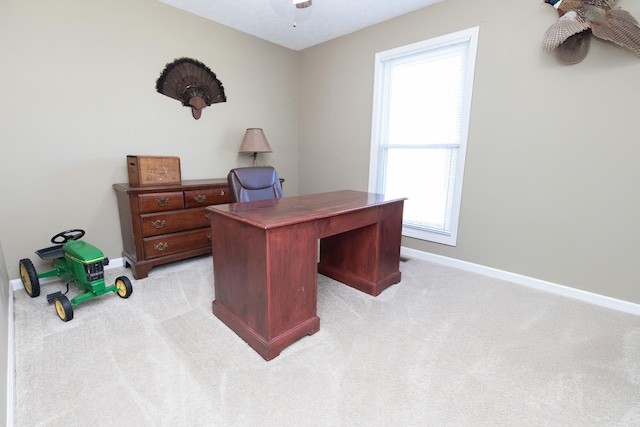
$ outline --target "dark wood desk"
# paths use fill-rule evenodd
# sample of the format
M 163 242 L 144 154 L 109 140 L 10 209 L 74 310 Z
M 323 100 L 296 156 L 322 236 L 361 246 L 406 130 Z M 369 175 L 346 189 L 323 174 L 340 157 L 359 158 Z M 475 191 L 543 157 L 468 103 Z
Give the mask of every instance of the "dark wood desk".
M 401 279 L 399 268 L 403 204 L 405 199 L 386 200 L 383 195 L 352 191 L 334 192 L 261 201 L 211 206 L 206 209 L 211 213 L 212 243 L 214 270 L 215 299 L 212 304 L 213 313 L 242 338 L 265 359 L 269 360 L 279 355 L 282 349 L 304 336 L 319 331 L 319 319 L 316 313 L 318 272 L 374 296 Z M 320 262 L 318 263 L 318 239 L 320 239 Z

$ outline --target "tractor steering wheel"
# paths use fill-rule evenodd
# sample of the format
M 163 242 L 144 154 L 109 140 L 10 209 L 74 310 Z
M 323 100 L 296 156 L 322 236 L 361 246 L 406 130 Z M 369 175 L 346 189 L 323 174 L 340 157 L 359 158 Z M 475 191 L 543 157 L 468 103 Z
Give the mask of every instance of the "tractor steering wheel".
M 70 229 L 57 234 L 51 238 L 51 243 L 58 244 L 63 244 L 69 241 L 73 240 L 77 240 L 81 238 L 85 235 L 85 231 L 81 229 Z M 58 239 L 61 238 L 62 240 Z

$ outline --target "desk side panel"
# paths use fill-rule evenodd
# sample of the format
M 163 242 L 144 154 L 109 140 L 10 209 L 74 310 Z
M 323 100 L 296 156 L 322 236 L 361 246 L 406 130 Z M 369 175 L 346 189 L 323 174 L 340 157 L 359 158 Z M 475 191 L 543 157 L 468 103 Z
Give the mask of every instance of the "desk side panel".
M 404 199 L 396 202 L 380 206 L 379 215 L 379 227 L 378 244 L 380 253 L 379 258 L 377 276 L 377 281 L 390 281 L 394 283 L 400 282 L 400 274 L 399 270 L 402 233 L 402 223 Z
M 263 337 L 268 336 L 267 295 L 266 241 L 265 230 L 250 226 L 213 212 L 211 218 L 215 300 L 213 305 L 219 304 L 242 321 L 245 325 Z
M 317 274 L 316 270 L 317 256 L 317 242 L 316 227 L 314 222 L 306 222 L 300 224 L 269 230 L 267 235 L 268 251 L 268 274 L 269 280 L 268 291 L 269 305 L 270 331 L 269 340 L 273 339 L 292 330 L 298 325 L 316 318 L 317 294 Z

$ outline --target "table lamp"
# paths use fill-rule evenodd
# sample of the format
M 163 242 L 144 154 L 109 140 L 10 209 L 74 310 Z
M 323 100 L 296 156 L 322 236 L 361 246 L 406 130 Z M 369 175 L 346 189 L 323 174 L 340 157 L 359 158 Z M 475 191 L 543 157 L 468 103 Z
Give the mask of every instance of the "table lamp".
M 251 153 L 253 158 L 253 167 L 257 166 L 257 153 L 271 153 L 272 150 L 268 143 L 262 128 L 248 128 L 245 133 L 239 152 L 242 153 Z

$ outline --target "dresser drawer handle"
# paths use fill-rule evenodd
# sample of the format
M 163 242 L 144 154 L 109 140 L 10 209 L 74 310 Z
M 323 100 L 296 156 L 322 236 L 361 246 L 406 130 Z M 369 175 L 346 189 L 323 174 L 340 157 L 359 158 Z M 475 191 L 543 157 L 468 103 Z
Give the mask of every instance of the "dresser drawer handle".
M 210 242 L 212 237 L 211 233 L 209 233 L 207 234 L 207 238 Z
M 164 242 L 161 242 L 154 245 L 154 249 L 159 252 L 161 252 L 167 249 L 168 247 L 168 243 Z
M 151 224 L 154 228 L 159 229 L 163 228 L 167 221 L 158 219 L 159 220 L 152 221 Z
M 160 199 L 156 199 L 156 204 L 161 207 L 164 207 L 168 205 L 169 203 L 169 198 L 158 198 Z
M 201 203 L 205 202 L 206 198 L 206 195 L 195 195 L 193 198 L 195 202 L 200 203 Z
M 205 216 L 206 220 L 210 220 L 211 216 L 211 213 L 207 213 L 209 212 L 205 213 Z
M 225 191 L 223 190 L 220 191 L 220 196 L 224 196 L 225 195 Z

